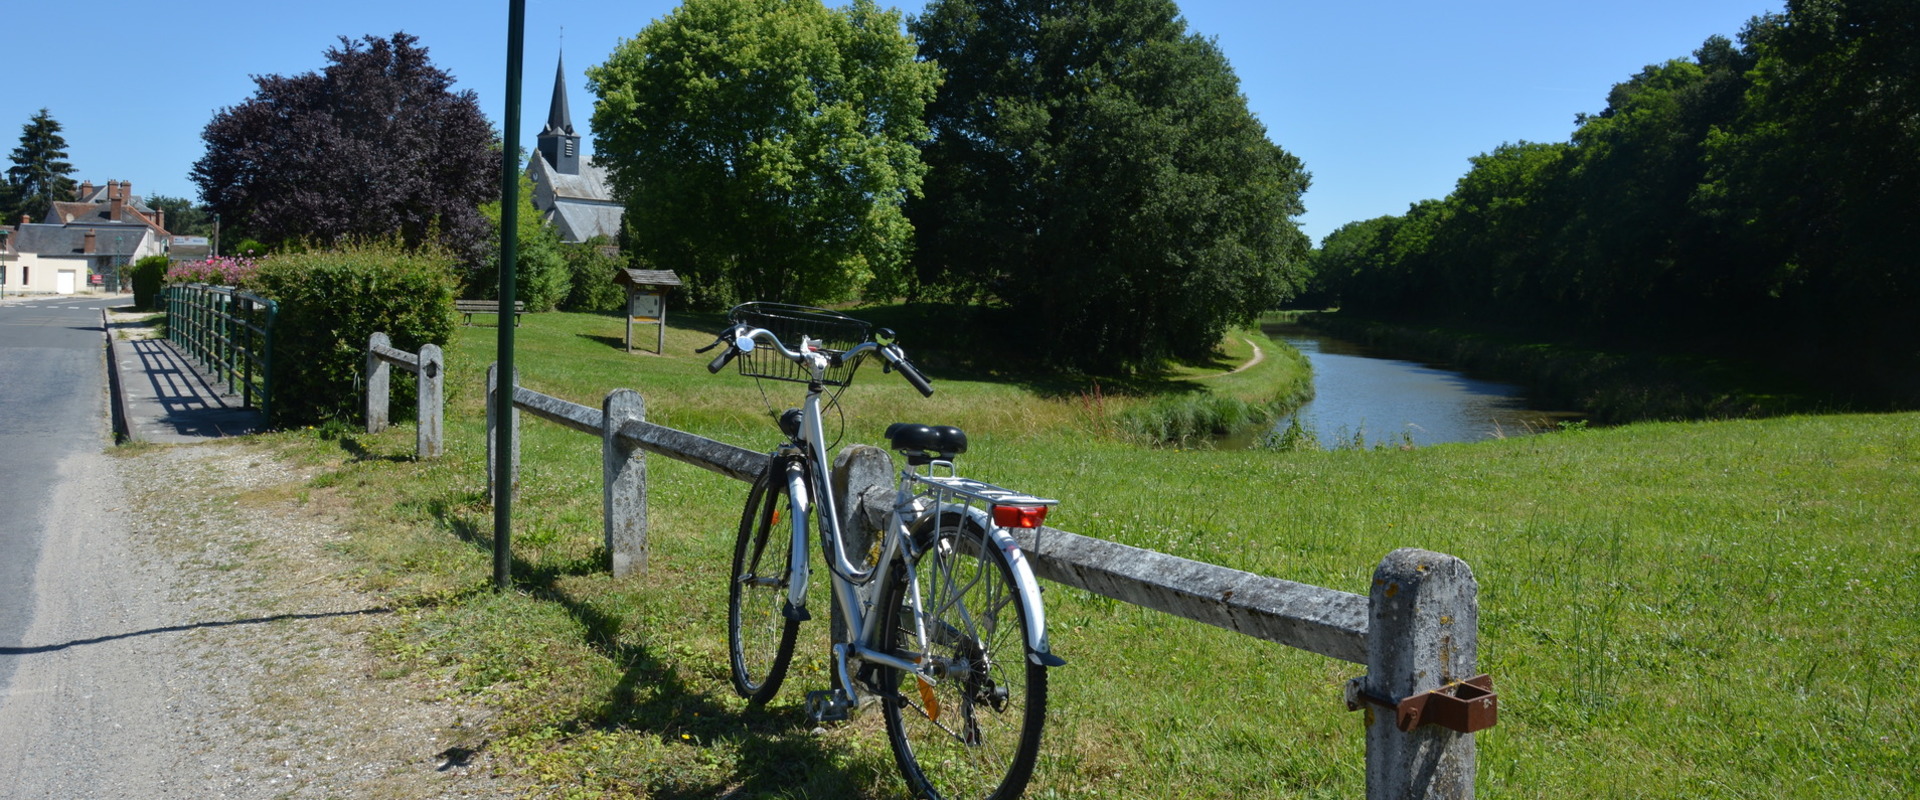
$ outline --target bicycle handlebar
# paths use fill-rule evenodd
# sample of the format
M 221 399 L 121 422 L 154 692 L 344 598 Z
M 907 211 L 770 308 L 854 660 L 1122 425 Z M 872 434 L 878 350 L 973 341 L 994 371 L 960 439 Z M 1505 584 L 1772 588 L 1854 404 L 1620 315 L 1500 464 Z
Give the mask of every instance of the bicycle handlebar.
M 701 353 L 723 343 L 726 348 L 708 364 L 709 373 L 717 373 L 743 351 L 739 342 L 761 340 L 776 350 L 784 358 L 799 363 L 806 362 L 813 353 L 790 350 L 772 331 L 740 324 L 722 332 L 714 343 L 695 351 Z M 837 355 L 836 362 L 855 358 L 869 350 L 877 350 L 891 369 L 897 369 L 908 382 L 924 396 L 929 397 L 935 392 L 930 382 L 911 362 L 897 344 L 882 344 L 867 340 Z

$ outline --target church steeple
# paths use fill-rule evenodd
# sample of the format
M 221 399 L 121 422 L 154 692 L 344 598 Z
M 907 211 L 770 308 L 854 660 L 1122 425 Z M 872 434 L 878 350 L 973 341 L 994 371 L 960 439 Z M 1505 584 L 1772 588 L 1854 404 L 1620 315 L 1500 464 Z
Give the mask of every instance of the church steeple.
M 547 125 L 537 138 L 537 149 L 555 171 L 562 174 L 577 175 L 580 171 L 579 138 L 571 122 L 567 99 L 566 75 L 563 56 L 557 65 L 555 85 Z

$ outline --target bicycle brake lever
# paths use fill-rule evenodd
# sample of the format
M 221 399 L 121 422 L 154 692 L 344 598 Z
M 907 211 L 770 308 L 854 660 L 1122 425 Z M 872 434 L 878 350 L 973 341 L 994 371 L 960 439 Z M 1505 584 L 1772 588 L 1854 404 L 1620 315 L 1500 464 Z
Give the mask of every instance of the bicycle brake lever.
M 697 349 L 693 352 L 702 354 L 711 350 L 720 345 L 729 341 L 729 335 L 735 332 L 738 328 L 730 328 L 717 336 L 713 342 L 704 347 Z

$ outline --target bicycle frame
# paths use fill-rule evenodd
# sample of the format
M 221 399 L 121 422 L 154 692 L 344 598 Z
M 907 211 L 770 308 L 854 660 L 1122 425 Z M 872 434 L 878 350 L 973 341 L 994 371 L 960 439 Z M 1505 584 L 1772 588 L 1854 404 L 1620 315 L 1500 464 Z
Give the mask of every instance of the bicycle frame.
M 918 646 L 925 651 L 929 645 L 915 565 L 918 553 L 909 553 L 906 571 L 886 570 L 910 536 L 909 525 L 921 519 L 951 513 L 971 519 L 1006 557 L 1012 571 L 1015 590 L 1023 596 L 1028 635 L 1027 658 L 1034 663 L 1051 667 L 1065 662 L 1050 653 L 1039 586 L 1019 545 L 1006 529 L 993 523 L 987 512 L 970 504 L 938 503 L 922 509 L 916 504 L 915 483 L 925 483 L 990 501 L 996 498 L 978 487 L 1004 493 L 1004 498 L 1036 499 L 953 476 L 951 461 L 935 461 L 923 478 L 909 468 L 901 470 L 878 561 L 869 569 L 858 568 L 846 556 L 840 523 L 842 515 L 829 483 L 824 426 L 821 413 L 822 376 L 829 362 L 826 356 L 803 345 L 803 352 L 786 351 L 771 334 L 757 328 L 739 337 L 743 342 L 764 337 L 790 358 L 805 359 L 814 376 L 801 409 L 801 423 L 797 442 L 783 445 L 777 453 L 795 457 L 785 460 L 792 532 L 787 603 L 798 619 L 806 619 L 805 597 L 810 579 L 810 516 L 823 525 L 822 550 L 849 641 L 834 642 L 835 682 L 852 705 L 861 697 L 848 662 L 852 660 L 903 670 L 935 682 L 934 663 L 899 658 L 871 646 L 879 640 L 881 615 L 873 606 L 896 579 L 908 580 Z M 933 465 L 943 465 L 951 475 L 943 480 L 932 475 Z M 842 358 L 858 357 L 871 342 L 847 351 Z

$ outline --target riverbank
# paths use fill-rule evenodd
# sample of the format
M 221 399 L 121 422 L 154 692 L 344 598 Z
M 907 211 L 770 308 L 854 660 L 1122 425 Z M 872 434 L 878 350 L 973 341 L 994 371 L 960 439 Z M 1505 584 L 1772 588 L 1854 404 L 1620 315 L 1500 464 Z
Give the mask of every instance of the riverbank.
M 1596 350 L 1561 342 L 1528 341 L 1490 332 L 1458 328 L 1399 324 L 1343 316 L 1338 311 L 1291 314 L 1293 321 L 1345 338 L 1414 358 L 1437 362 L 1521 385 L 1535 403 L 1578 410 L 1600 425 L 1643 421 L 1751 418 L 1842 410 L 1846 404 L 1789 375 L 1752 364 L 1685 354 Z
M 1145 443 L 1182 446 L 1209 445 L 1231 434 L 1250 435 L 1266 430 L 1311 399 L 1314 394 L 1312 369 L 1301 352 L 1256 330 L 1234 330 L 1224 340 L 1217 360 L 1176 366 L 1165 378 L 1167 384 L 1151 396 L 1135 399 L 1112 412 L 1120 430 Z
M 847 392 L 844 442 L 874 442 L 888 421 L 957 423 L 974 441 L 959 465 L 966 474 L 1062 499 L 1050 522 L 1065 530 L 1306 583 L 1365 594 L 1374 564 L 1394 547 L 1419 546 L 1466 558 L 1481 584 L 1481 665 L 1501 687 L 1501 724 L 1479 736 L 1482 797 L 1697 796 L 1704 785 L 1738 797 L 1908 796 L 1920 790 L 1920 703 L 1901 689 L 1920 680 L 1920 627 L 1907 602 L 1920 590 L 1920 546 L 1909 535 L 1919 503 L 1920 414 L 1790 417 L 1753 421 L 1633 425 L 1454 447 L 1292 453 L 1143 447 L 1116 433 L 1094 398 L 937 374 L 932 400 L 877 370 Z M 342 426 L 261 436 L 258 440 L 313 475 L 292 499 L 341 515 L 347 538 L 331 545 L 350 565 L 335 578 L 399 611 L 395 625 L 374 640 L 368 670 L 386 679 L 431 685 L 490 710 L 472 737 L 497 769 L 537 783 L 546 794 L 580 797 L 897 797 L 898 779 L 875 718 L 815 731 L 799 707 L 803 691 L 824 686 L 824 625 L 805 625 L 790 688 L 764 712 L 749 713 L 727 685 L 724 575 L 745 486 L 664 458 L 649 462 L 652 556 L 646 574 L 616 581 L 601 569 L 598 440 L 534 420 L 523 421 L 523 481 L 515 512 L 515 593 L 489 592 L 491 511 L 485 500 L 482 384 L 495 330 L 463 327 L 449 349 L 448 455 L 417 463 L 408 425 L 371 437 Z M 1055 586 L 1046 593 L 1052 643 L 1070 664 L 1053 672 L 1050 720 L 1033 797 L 1349 797 L 1363 794 L 1363 727 L 1342 703 L 1342 685 L 1360 669 Z M 639 388 L 650 420 L 747 447 L 771 443 L 763 402 L 789 404 L 789 393 L 729 374 L 711 376 L 691 350 L 711 333 L 670 328 L 665 356 L 624 354 L 618 318 L 530 314 L 518 337 L 523 385 L 593 406 L 614 387 Z

